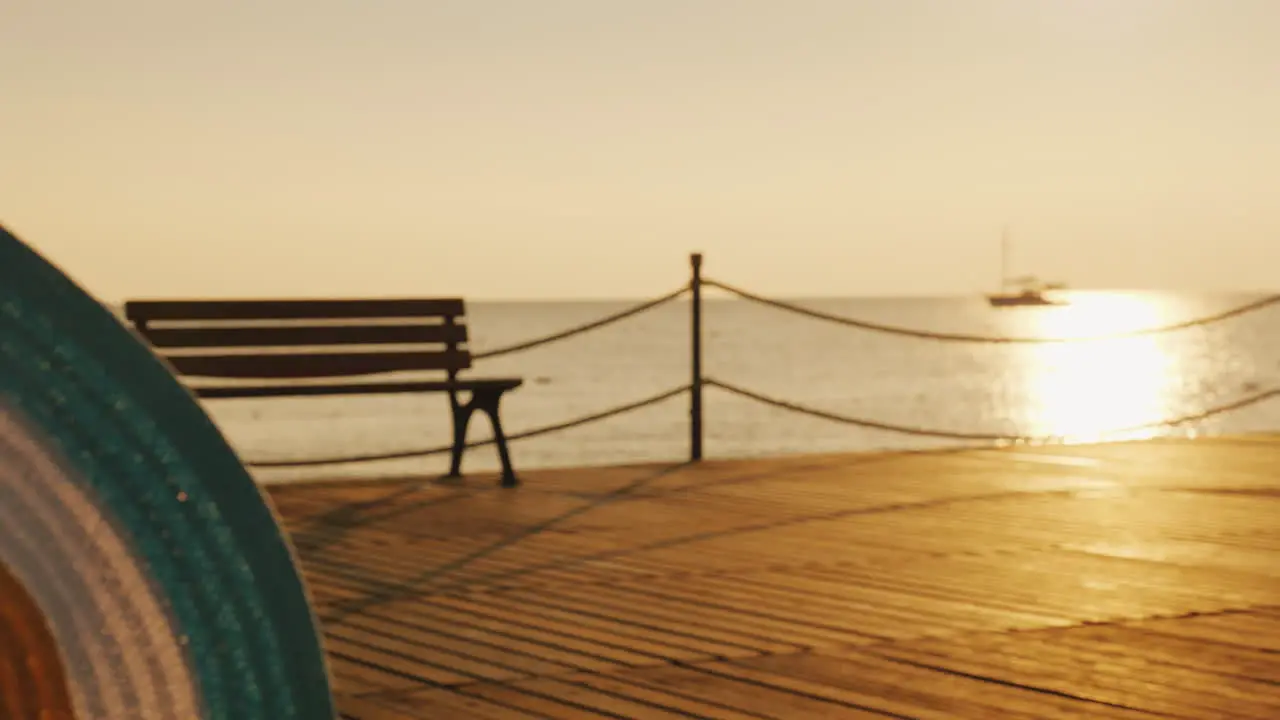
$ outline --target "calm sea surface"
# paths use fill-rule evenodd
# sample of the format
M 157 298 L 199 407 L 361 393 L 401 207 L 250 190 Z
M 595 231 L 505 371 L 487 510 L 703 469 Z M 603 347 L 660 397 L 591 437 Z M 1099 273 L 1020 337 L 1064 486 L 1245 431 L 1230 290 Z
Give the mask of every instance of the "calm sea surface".
M 1116 340 L 1040 345 L 992 345 L 942 342 L 854 330 L 737 300 L 709 300 L 705 306 L 705 374 L 771 396 L 831 412 L 905 426 L 963 432 L 1066 436 L 1087 441 L 1104 432 L 1189 415 L 1280 385 L 1280 307 L 1270 307 L 1227 321 L 1158 335 Z M 689 382 L 689 304 L 679 301 L 601 330 L 531 351 L 478 362 L 474 375 L 523 376 L 528 384 L 508 396 L 503 413 L 509 432 L 518 432 L 631 402 Z M 408 450 L 447 444 L 450 422 L 443 395 L 325 399 L 223 400 L 208 403 L 213 416 L 245 460 L 281 460 Z M 1256 296 L 1193 296 L 1144 293 L 1074 293 L 1068 307 L 992 310 L 981 298 L 812 300 L 800 304 L 832 313 L 921 330 L 1012 336 L 1082 336 L 1164 325 L 1214 313 L 1255 300 Z M 947 445 L 949 441 L 846 426 L 773 408 L 708 387 L 706 391 L 706 453 L 710 458 Z M 688 399 L 683 397 L 584 427 L 514 443 L 513 454 L 518 468 L 672 460 L 688 455 Z M 469 308 L 474 350 L 481 351 L 564 329 L 625 308 L 629 303 L 472 303 Z M 1179 428 L 1127 434 L 1119 437 L 1280 429 L 1280 398 Z M 440 472 L 446 460 L 435 458 L 258 472 L 262 480 Z M 495 468 L 496 453 L 486 447 L 467 453 L 468 470 Z M 488 437 L 488 425 L 478 417 L 472 438 Z

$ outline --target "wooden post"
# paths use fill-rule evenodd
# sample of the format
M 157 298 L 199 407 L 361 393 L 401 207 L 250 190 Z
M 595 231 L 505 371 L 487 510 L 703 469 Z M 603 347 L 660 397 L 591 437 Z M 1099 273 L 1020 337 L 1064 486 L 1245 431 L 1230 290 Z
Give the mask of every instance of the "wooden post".
M 692 294 L 691 305 L 691 363 L 692 367 L 690 421 L 690 462 L 701 462 L 703 455 L 702 348 L 702 301 L 701 296 L 702 284 L 701 269 L 703 256 L 699 253 L 695 253 L 690 256 L 692 272 L 690 285 Z

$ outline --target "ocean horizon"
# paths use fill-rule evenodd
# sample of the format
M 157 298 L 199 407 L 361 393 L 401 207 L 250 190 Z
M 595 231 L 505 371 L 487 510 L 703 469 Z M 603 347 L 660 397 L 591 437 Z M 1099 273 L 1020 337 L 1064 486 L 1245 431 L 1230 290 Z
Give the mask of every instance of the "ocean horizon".
M 920 430 L 962 434 L 1013 435 L 1082 441 L 1280 430 L 1280 402 L 1265 401 L 1173 428 L 1158 424 L 1242 399 L 1280 384 L 1280 309 L 1273 305 L 1220 322 L 1138 337 L 1045 344 L 951 342 L 861 330 L 729 297 L 704 298 L 704 377 L 822 412 Z M 690 306 L 675 301 L 595 331 L 523 352 L 476 360 L 474 376 L 523 377 L 527 383 L 504 400 L 504 421 L 511 434 L 609 410 L 690 383 Z M 981 296 L 890 297 L 786 299 L 821 313 L 924 332 L 1010 338 L 1056 338 L 1119 334 L 1212 316 L 1263 297 L 1256 293 L 1072 291 L 1063 307 L 992 309 Z M 246 462 L 305 461 L 323 457 L 404 452 L 447 445 L 451 432 L 443 395 L 206 401 L 210 414 Z M 744 458 L 786 454 L 950 447 L 966 441 L 851 426 L 774 407 L 709 386 L 704 389 L 706 458 Z M 683 395 L 617 417 L 512 443 L 516 469 L 686 460 L 688 456 L 689 400 Z M 624 310 L 635 301 L 605 300 L 467 301 L 472 351 L 478 353 L 550 334 Z M 261 481 L 440 474 L 448 459 L 436 456 L 378 462 L 254 471 Z M 468 450 L 464 470 L 489 472 L 497 467 L 496 452 L 486 447 Z M 472 424 L 472 440 L 490 436 L 482 416 Z

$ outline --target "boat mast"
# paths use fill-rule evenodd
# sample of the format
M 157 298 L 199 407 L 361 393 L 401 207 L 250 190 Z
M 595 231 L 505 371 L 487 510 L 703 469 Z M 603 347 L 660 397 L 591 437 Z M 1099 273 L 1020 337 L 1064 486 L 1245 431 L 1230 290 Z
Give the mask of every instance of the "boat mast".
M 1010 248 L 1008 227 L 1006 226 L 1002 229 L 1001 244 L 1001 289 L 1009 287 L 1009 256 Z

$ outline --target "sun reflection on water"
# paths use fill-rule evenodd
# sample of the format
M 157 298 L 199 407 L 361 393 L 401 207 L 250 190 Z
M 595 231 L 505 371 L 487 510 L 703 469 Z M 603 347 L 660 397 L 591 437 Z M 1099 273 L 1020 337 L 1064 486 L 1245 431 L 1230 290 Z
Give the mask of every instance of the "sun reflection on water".
M 1070 442 L 1152 438 L 1161 433 L 1161 428 L 1132 428 L 1162 421 L 1177 415 L 1172 393 L 1182 374 L 1179 357 L 1168 349 L 1160 335 L 1119 339 L 1040 345 L 1030 348 L 1028 371 L 1024 378 L 1030 434 L 1055 437 Z M 1041 309 L 1028 317 L 1031 332 L 1044 337 L 1084 337 L 1118 333 L 1161 325 L 1170 321 L 1160 297 L 1136 293 L 1074 293 L 1068 306 Z

